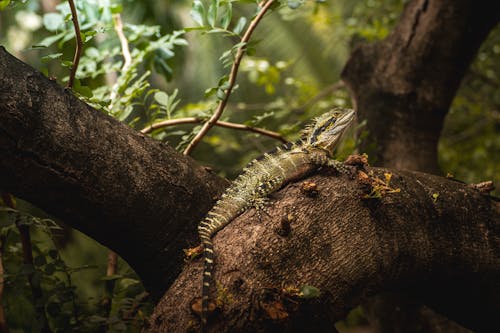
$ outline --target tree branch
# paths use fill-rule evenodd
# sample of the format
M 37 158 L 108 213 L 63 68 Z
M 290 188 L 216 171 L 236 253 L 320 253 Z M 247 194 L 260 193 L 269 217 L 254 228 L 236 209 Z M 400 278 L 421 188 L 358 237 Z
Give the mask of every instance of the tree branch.
M 225 184 L 223 180 L 211 174 L 168 146 L 144 136 L 101 112 L 93 109 L 35 70 L 10 55 L 0 46 L 0 157 L 0 188 L 34 204 L 116 251 L 135 269 L 153 296 L 161 294 L 175 278 L 183 262 L 182 249 L 198 243 L 195 230 L 197 222 L 211 206 Z
M 253 127 L 247 125 L 229 122 L 217 120 L 215 123 L 217 126 L 246 131 L 252 132 L 267 136 L 280 141 L 284 143 L 288 142 L 279 133 L 261 128 Z M 172 119 L 161 121 L 148 126 L 142 129 L 140 133 L 147 134 L 158 129 L 170 126 L 182 124 L 199 123 L 203 122 L 204 120 L 199 118 L 193 117 L 182 118 Z
M 465 184 L 416 172 L 373 169 L 370 178 L 384 178 L 383 172 L 392 172 L 391 187 L 400 189 L 399 193 L 384 193 L 381 198 L 364 199 L 371 189 L 365 179 L 333 176 L 328 170 L 307 180 L 318 185 L 319 196 L 313 197 L 305 196 L 302 183 L 296 183 L 275 194 L 267 215 L 260 221 L 253 210 L 244 213 L 215 236 L 214 241 L 217 260 L 215 278 L 218 285 L 218 300 L 225 302 L 220 312 L 213 314 L 209 331 L 218 332 L 303 332 L 307 331 L 328 332 L 335 321 L 342 319 L 350 309 L 369 296 L 382 291 L 406 291 L 418 296 L 463 324 L 479 331 L 496 324 L 496 308 L 489 308 L 488 300 L 500 297 L 500 288 L 494 285 L 500 275 L 500 211 L 498 203 Z M 190 307 L 201 292 L 202 260 L 197 260 L 188 265 L 157 306 L 146 332 L 184 332 L 190 327 L 195 329 L 199 320 Z M 310 285 L 320 289 L 321 297 L 306 300 L 293 295 L 293 289 L 305 285 Z M 288 220 L 291 232 L 287 233 L 280 232 L 283 219 Z M 445 307 L 438 305 L 445 300 L 452 304 Z
M 203 126 L 189 144 L 184 151 L 184 155 L 189 155 L 195 147 L 215 124 L 221 116 L 228 101 L 235 84 L 238 71 L 241 61 L 253 32 L 261 20 L 274 2 L 274 0 L 264 0 L 262 3 L 259 13 L 253 18 L 240 42 L 241 46 L 237 50 L 232 67 L 231 68 L 228 80 L 228 85 L 223 98 L 218 105 L 214 113 L 210 118 Z
M 80 59 L 83 46 L 83 42 L 81 37 L 81 33 L 78 20 L 77 11 L 73 0 L 68 0 L 72 16 L 72 21 L 74 26 L 76 42 L 75 51 L 73 62 L 70 73 L 69 80 L 67 86 L 68 88 L 72 88 L 76 74 Z

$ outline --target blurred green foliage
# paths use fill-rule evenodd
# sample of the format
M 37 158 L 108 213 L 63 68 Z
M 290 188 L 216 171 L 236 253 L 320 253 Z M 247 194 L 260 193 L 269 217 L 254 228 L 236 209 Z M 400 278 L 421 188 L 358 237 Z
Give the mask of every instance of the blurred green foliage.
M 164 1 L 142 0 L 76 0 L 83 39 L 85 43 L 74 89 L 87 102 L 138 129 L 161 120 L 189 117 L 208 118 L 223 96 L 231 64 L 240 40 L 256 12 L 256 0 L 176 0 Z M 350 106 L 349 93 L 338 83 L 340 73 L 353 48 L 360 43 L 381 40 L 391 32 L 406 1 L 393 0 L 282 1 L 261 22 L 249 44 L 239 72 L 236 88 L 221 119 L 276 131 L 291 141 L 297 139 L 304 122 L 335 105 Z M 54 331 L 138 332 L 151 309 L 138 278 L 124 262 L 120 261 L 118 274 L 105 278 L 107 249 L 74 230 L 62 227 L 28 204 L 22 202 L 16 211 L 0 210 L 5 286 L 3 302 L 11 332 L 35 332 L 40 329 L 35 316 L 36 311 L 26 277 L 28 273 L 36 273 L 42 284 L 45 300 L 44 310 Z M 450 110 L 439 147 L 441 167 L 467 183 L 488 179 L 499 181 L 499 105 L 500 28 L 496 28 L 483 45 Z M 67 1 L 0 1 L 0 43 L 18 57 L 63 84 L 67 81 L 75 47 L 74 33 Z M 253 133 L 215 127 L 194 151 L 194 157 L 204 164 L 212 166 L 221 176 L 234 177 L 249 160 L 279 144 L 276 140 Z M 185 124 L 156 130 L 150 135 L 183 150 L 201 125 Z M 21 218 L 31 226 L 35 261 L 34 267 L 23 266 L 20 240 L 15 221 Z M 132 61 L 125 67 L 122 45 L 116 32 L 116 14 L 120 14 Z M 106 282 L 109 278 L 115 282 L 110 313 L 102 309 Z M 352 134 L 339 149 L 338 157 L 345 157 L 357 147 Z M 362 126 L 352 131 L 362 131 Z

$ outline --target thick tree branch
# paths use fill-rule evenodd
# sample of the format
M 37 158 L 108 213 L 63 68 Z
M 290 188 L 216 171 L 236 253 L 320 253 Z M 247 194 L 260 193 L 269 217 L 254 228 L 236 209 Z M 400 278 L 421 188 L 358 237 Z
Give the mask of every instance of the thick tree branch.
M 375 151 L 368 152 L 377 165 L 402 169 L 416 170 L 438 174 L 437 144 L 444 119 L 463 76 L 482 42 L 500 19 L 500 12 L 495 8 L 496 3 L 489 1 L 457 0 L 416 0 L 408 2 L 398 24 L 390 36 L 381 42 L 361 45 L 353 53 L 342 73 L 342 77 L 353 94 L 360 119 L 367 119 L 368 136 L 363 146 L 375 147 Z
M 329 332 L 335 321 L 342 319 L 348 311 L 366 297 L 382 291 L 405 291 L 432 305 L 463 324 L 480 332 L 496 324 L 496 309 L 489 307 L 489 301 L 499 297 L 500 290 L 496 282 L 500 276 L 500 208 L 498 203 L 469 186 L 443 178 L 415 172 L 394 171 L 390 186 L 402 190 L 398 193 L 383 193 L 381 198 L 364 199 L 370 188 L 364 180 L 346 176 L 338 177 L 327 170 L 307 180 L 317 184 L 319 194 L 316 198 L 305 195 L 301 183 L 296 183 L 275 194 L 268 213 L 260 221 L 253 210 L 246 212 L 217 234 L 214 241 L 217 258 L 215 278 L 218 284 L 219 300 L 225 301 L 223 309 L 212 316 L 210 332 Z M 189 307 L 200 294 L 202 266 L 200 259 L 186 267 L 156 308 L 148 332 L 185 332 L 189 327 L 196 328 L 199 319 Z M 308 300 L 298 298 L 284 292 L 303 285 L 313 285 L 322 291 L 320 298 Z M 282 232 L 282 220 L 290 221 L 291 231 L 287 234 Z M 383 178 L 384 169 L 372 169 L 376 173 L 369 178 Z M 446 301 L 447 307 L 439 303 Z
M 197 244 L 195 229 L 196 223 L 211 206 L 214 198 L 224 186 L 224 181 L 208 173 L 189 158 L 184 157 L 168 146 L 140 134 L 101 112 L 91 108 L 42 74 L 13 57 L 0 46 L 0 179 L 0 188 L 33 203 L 117 252 L 136 270 L 149 290 L 156 295 L 162 292 L 177 275 L 182 263 L 182 249 Z

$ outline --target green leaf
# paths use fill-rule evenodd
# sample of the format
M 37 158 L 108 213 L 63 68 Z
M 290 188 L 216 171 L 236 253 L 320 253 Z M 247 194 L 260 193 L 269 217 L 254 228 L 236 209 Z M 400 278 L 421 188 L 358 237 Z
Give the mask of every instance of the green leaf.
M 203 4 L 200 0 L 194 0 L 193 3 L 190 14 L 192 18 L 198 25 L 203 26 L 206 19 L 205 18 L 205 10 Z
M 154 93 L 154 99 L 160 104 L 166 107 L 167 106 L 168 106 L 169 101 L 169 97 L 165 92 L 161 91 Z
M 66 67 L 70 67 L 74 64 L 73 63 L 72 61 L 62 61 L 61 64 L 62 66 Z
M 37 44 L 33 45 L 32 48 L 44 48 L 49 47 L 49 46 L 63 38 L 65 35 L 65 33 L 61 33 L 56 35 L 47 37 L 45 38 Z
M 167 63 L 167 62 L 160 58 L 156 58 L 154 62 L 154 69 L 159 73 L 164 75 L 167 80 L 170 80 L 172 77 L 172 69 Z
M 58 254 L 57 250 L 52 249 L 48 251 L 48 256 L 53 259 L 56 259 L 58 256 Z
M 57 13 L 48 13 L 43 16 L 43 23 L 46 29 L 50 31 L 55 31 L 64 28 L 64 18 L 61 14 Z
M 287 4 L 290 9 L 296 9 L 302 5 L 303 3 L 303 1 L 299 0 L 288 0 Z
M 208 24 L 212 27 L 214 28 L 217 17 L 219 4 L 219 0 L 212 0 L 212 4 L 209 7 L 207 17 Z
M 229 2 L 225 5 L 226 10 L 224 14 L 221 19 L 220 23 L 223 29 L 227 29 L 231 21 L 232 17 L 232 4 L 233 3 Z
M 233 30 L 234 33 L 239 35 L 242 32 L 246 25 L 247 21 L 248 20 L 244 17 L 240 17 L 236 25 Z
M 52 263 L 50 263 L 46 265 L 44 270 L 46 274 L 50 275 L 54 274 L 54 273 L 56 270 L 56 268 L 54 264 Z
M 305 299 L 311 298 L 315 298 L 319 297 L 321 293 L 319 289 L 313 286 L 307 285 L 305 285 L 301 287 L 301 288 L 299 296 L 302 298 L 307 298 Z
M 0 11 L 4 9 L 10 4 L 10 0 L 4 0 L 0 1 Z
M 211 87 L 213 88 L 209 88 L 205 90 L 204 94 L 205 98 L 207 98 L 213 95 L 218 89 L 217 87 Z
M 217 89 L 217 91 L 216 96 L 218 100 L 222 100 L 224 99 L 226 95 L 225 91 L 221 89 Z
M 41 62 L 44 63 L 54 59 L 60 58 L 63 54 L 64 53 L 57 53 L 53 54 L 50 54 L 45 56 L 41 58 Z

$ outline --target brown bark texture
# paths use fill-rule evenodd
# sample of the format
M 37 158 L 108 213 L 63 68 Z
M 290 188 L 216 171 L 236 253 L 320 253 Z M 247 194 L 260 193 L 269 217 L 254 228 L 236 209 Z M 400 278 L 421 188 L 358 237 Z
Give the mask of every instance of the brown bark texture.
M 37 71 L 13 57 L 0 46 L 0 188 L 34 204 L 119 253 L 136 271 L 142 279 L 147 289 L 159 297 L 177 275 L 183 260 L 182 249 L 198 243 L 195 231 L 197 222 L 211 206 L 225 184 L 223 180 L 207 172 L 192 160 L 184 157 L 168 146 L 142 135 L 101 112 L 88 106 L 66 90 Z
M 499 308 L 489 307 L 489 301 L 500 297 L 498 282 L 500 275 L 500 211 L 498 203 L 464 184 L 436 176 L 411 171 L 393 171 L 390 187 L 401 191 L 395 193 L 381 192 L 381 197 L 366 198 L 373 188 L 359 175 L 336 175 L 327 169 L 307 180 L 317 184 L 319 194 L 315 197 L 307 196 L 300 181 L 275 194 L 268 212 L 260 220 L 253 210 L 247 211 L 215 236 L 216 266 L 215 280 L 219 291 L 212 296 L 221 306 L 211 316 L 210 332 L 333 332 L 333 324 L 368 296 L 385 291 L 401 291 L 415 296 L 424 302 L 430 301 L 439 311 L 441 302 L 447 303 L 446 314 L 466 326 L 481 332 L 495 326 Z M 190 308 L 201 294 L 202 259 L 188 265 L 157 306 L 146 332 L 182 332 L 197 329 L 198 317 Z M 321 291 L 321 296 L 308 299 L 299 297 L 293 291 L 304 285 L 314 286 Z M 374 168 L 370 179 L 384 179 L 386 170 Z M 290 232 L 283 232 L 283 221 L 289 222 Z
M 438 163 L 437 146 L 443 122 L 464 74 L 483 40 L 500 19 L 500 13 L 491 1 L 449 0 L 416 0 L 408 2 L 396 27 L 386 39 L 376 43 L 360 45 L 353 53 L 343 71 L 342 76 L 353 95 L 359 118 L 367 120 L 366 128 L 368 134 L 359 149 L 370 154 L 370 160 L 376 164 L 392 168 L 417 170 L 437 174 L 441 173 Z M 441 317 L 429 315 L 429 309 L 421 305 L 418 299 L 411 299 L 410 295 L 383 294 L 365 302 L 364 309 L 374 327 L 381 332 L 463 332 L 453 324 L 445 328 Z
M 450 0 L 415 0 L 408 2 L 397 25 L 388 38 L 376 43 L 363 44 L 355 49 L 343 71 L 342 76 L 353 95 L 359 118 L 367 120 L 366 129 L 368 133 L 367 139 L 362 143 L 361 151 L 368 152 L 371 160 L 376 165 L 400 169 L 416 170 L 437 174 L 441 173 L 438 165 L 437 146 L 444 119 L 464 74 L 475 55 L 481 43 L 500 19 L 500 12 L 495 1 Z

